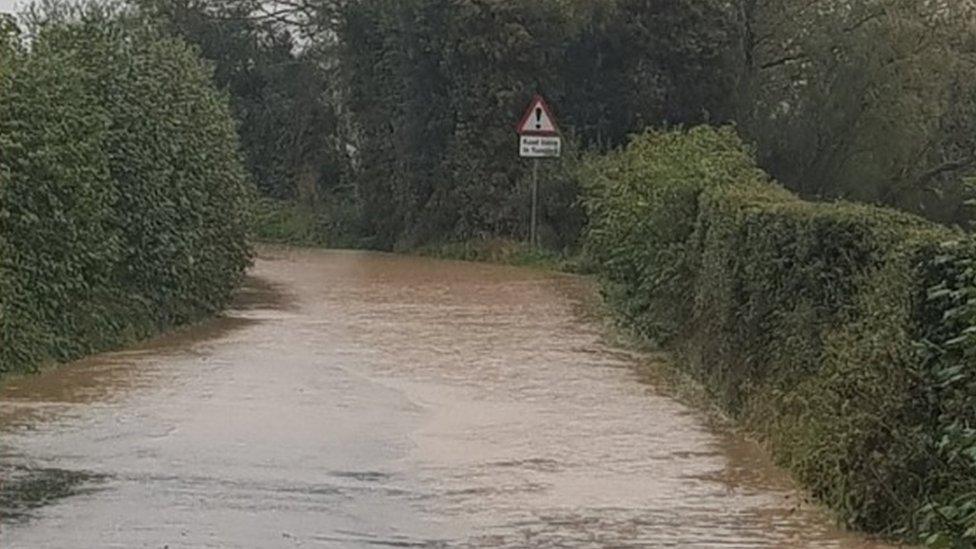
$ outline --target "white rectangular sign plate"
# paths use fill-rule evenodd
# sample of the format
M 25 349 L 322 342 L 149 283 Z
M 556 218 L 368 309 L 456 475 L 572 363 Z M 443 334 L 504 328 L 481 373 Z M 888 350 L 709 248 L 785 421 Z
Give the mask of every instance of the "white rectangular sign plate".
M 520 143 L 520 156 L 524 158 L 557 158 L 561 156 L 561 137 L 530 136 L 521 136 Z

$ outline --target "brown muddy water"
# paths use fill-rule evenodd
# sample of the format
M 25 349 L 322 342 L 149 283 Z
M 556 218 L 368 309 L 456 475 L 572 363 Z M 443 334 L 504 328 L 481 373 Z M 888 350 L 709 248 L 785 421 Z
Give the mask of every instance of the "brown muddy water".
M 804 503 L 786 476 L 771 465 L 755 445 L 712 424 L 705 415 L 674 400 L 652 379 L 646 357 L 617 348 L 605 339 L 605 325 L 594 312 L 595 290 L 585 279 L 522 269 L 364 253 L 267 249 L 257 263 L 248 286 L 226 317 L 127 351 L 103 355 L 34 377 L 14 380 L 0 391 L 0 548 L 217 547 L 878 547 L 868 539 L 837 530 L 828 515 Z

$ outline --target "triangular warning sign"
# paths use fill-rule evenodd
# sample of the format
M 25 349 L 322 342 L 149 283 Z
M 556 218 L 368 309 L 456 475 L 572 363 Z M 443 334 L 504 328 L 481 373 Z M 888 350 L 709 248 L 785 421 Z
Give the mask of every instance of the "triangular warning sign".
M 548 136 L 553 136 L 558 135 L 559 131 L 556 125 L 554 116 L 542 96 L 536 95 L 522 119 L 517 128 L 517 132 L 521 135 Z

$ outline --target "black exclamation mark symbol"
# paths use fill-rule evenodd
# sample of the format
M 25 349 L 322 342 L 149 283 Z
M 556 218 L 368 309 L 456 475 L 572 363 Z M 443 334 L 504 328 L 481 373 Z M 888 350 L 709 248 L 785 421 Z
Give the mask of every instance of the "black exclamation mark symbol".
M 542 120 L 543 109 L 541 107 L 537 107 L 535 110 L 536 120 L 536 130 L 541 130 L 542 126 L 541 120 Z

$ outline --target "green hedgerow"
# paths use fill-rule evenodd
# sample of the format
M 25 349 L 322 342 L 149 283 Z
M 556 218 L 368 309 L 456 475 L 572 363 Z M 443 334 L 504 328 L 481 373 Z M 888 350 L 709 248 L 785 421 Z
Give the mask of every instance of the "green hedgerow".
M 157 32 L 152 25 L 122 12 L 98 6 L 60 10 L 33 31 L 29 47 L 10 46 L 3 55 L 9 59 L 0 75 L 0 217 L 0 372 L 32 369 L 44 360 L 66 360 L 209 314 L 224 306 L 249 262 L 248 234 L 251 188 L 239 158 L 235 129 L 225 98 L 213 88 L 209 70 L 186 44 Z
M 731 128 L 697 128 L 687 131 L 653 131 L 638 137 L 627 149 L 589 163 L 584 204 L 592 221 L 586 237 L 589 251 L 600 265 L 610 299 L 639 331 L 677 351 L 680 361 L 699 377 L 722 405 L 768 441 L 777 459 L 852 526 L 941 544 L 973 545 L 976 532 L 976 249 L 958 233 L 912 216 L 880 208 L 840 202 L 825 204 L 807 203 L 782 189 L 756 168 L 749 152 Z

